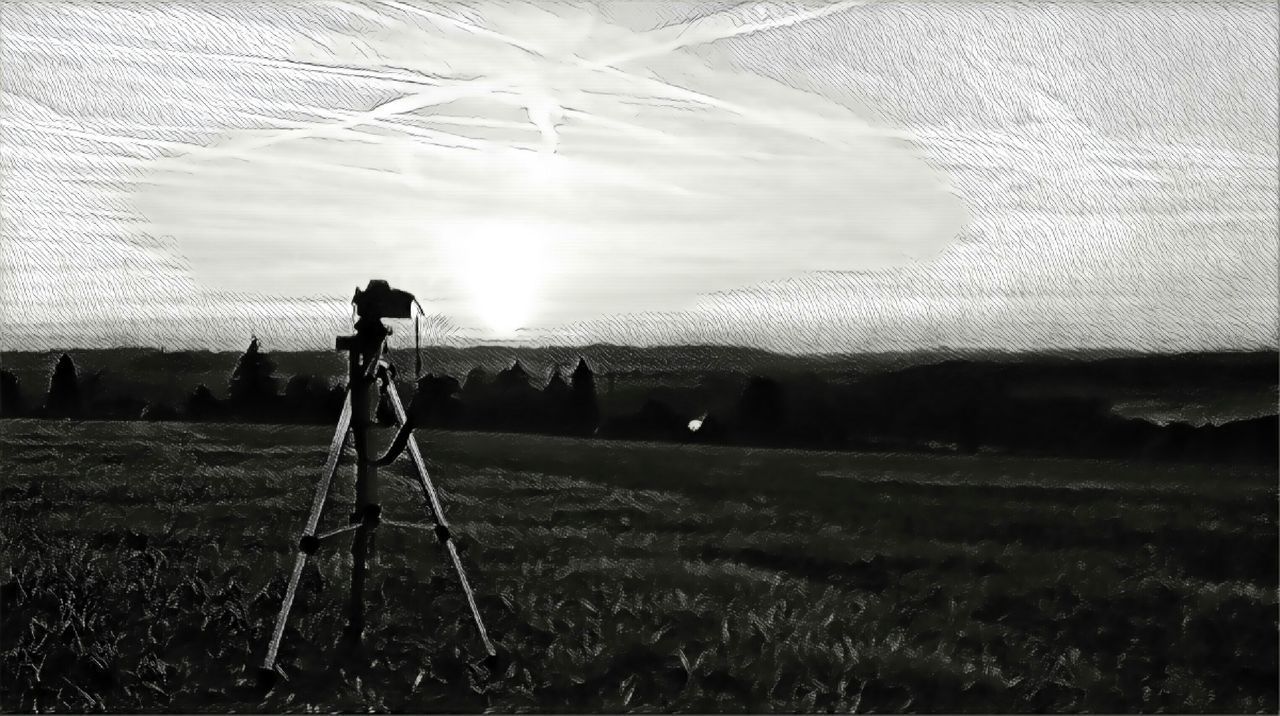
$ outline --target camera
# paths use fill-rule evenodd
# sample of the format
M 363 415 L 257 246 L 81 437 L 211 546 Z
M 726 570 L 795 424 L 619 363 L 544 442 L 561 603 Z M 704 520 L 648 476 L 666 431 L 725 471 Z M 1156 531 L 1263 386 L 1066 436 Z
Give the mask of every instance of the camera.
M 406 291 L 391 288 L 386 280 L 371 280 L 363 292 L 360 288 L 356 289 L 352 302 L 361 317 L 379 319 L 406 319 L 412 317 L 412 306 L 415 302 L 414 296 Z

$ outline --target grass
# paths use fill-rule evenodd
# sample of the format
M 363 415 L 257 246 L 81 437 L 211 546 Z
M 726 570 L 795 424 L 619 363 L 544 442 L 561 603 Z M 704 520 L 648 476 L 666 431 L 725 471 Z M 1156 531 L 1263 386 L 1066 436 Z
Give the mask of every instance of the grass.
M 254 681 L 330 435 L 324 428 L 171 424 L 0 422 L 3 564 L 0 706 L 6 711 L 266 712 L 283 711 L 903 711 L 1276 712 L 1278 676 L 1276 471 L 1266 469 L 976 457 L 876 456 L 597 442 L 498 435 L 427 433 L 423 443 L 501 659 L 487 664 L 455 581 L 430 534 L 380 528 L 368 592 L 369 629 L 360 651 L 340 646 L 350 561 L 342 541 L 309 565 L 280 655 L 285 678 L 264 694 Z M 423 508 L 403 461 L 383 472 L 384 515 L 415 520 Z M 340 471 L 324 524 L 337 526 L 351 510 L 351 474 Z

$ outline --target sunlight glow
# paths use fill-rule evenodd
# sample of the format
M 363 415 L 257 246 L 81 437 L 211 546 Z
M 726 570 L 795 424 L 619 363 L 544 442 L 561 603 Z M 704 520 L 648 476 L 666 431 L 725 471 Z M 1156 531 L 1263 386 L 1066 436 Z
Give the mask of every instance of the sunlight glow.
M 546 259 L 548 243 L 546 228 L 537 224 L 514 221 L 492 221 L 474 224 L 460 229 L 456 237 L 459 260 L 459 274 L 467 293 L 472 312 L 489 327 L 496 337 L 511 338 L 536 315 L 539 292 L 545 281 L 550 268 Z

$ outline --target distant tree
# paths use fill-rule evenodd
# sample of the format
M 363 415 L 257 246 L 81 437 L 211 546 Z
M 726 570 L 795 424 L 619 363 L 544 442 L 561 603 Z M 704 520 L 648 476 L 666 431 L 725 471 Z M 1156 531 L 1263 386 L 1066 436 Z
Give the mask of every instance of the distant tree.
M 306 423 L 331 423 L 337 416 L 329 415 L 330 387 L 327 382 L 307 374 L 298 374 L 289 378 L 285 385 L 282 408 L 284 416 L 289 422 Z
M 223 417 L 224 406 L 206 385 L 200 383 L 187 399 L 186 414 L 189 419 L 197 421 L 214 421 Z
M 0 370 L 0 417 L 15 417 L 23 415 L 26 410 L 25 402 L 22 395 L 19 382 L 15 374 L 7 370 Z
M 532 430 L 538 423 L 539 392 L 531 385 L 529 373 L 517 359 L 511 367 L 499 372 L 493 382 L 492 402 L 490 406 L 489 415 L 493 421 L 493 427 L 511 430 Z
M 748 383 L 742 394 L 737 407 L 738 426 L 742 436 L 750 442 L 774 442 L 778 440 L 784 417 L 784 402 L 782 389 L 778 381 L 765 377 L 753 377 Z
M 558 433 L 570 430 L 572 426 L 571 415 L 571 388 L 562 376 L 560 366 L 556 366 L 553 370 L 551 377 L 542 392 L 543 412 L 547 431 Z
M 595 383 L 594 374 L 584 359 L 580 357 L 578 364 L 572 375 L 570 402 L 571 418 L 575 431 L 581 434 L 592 434 L 598 426 L 600 415 Z
M 105 370 L 99 370 L 79 381 L 79 389 L 82 412 L 85 416 L 98 417 L 99 410 L 98 402 L 102 393 L 102 380 Z
M 531 387 L 529 373 L 517 359 L 511 367 L 499 372 L 494 381 L 494 388 L 501 392 L 522 392 Z
M 601 432 L 605 437 L 635 440 L 662 441 L 685 441 L 688 436 L 688 420 L 684 419 L 663 401 L 653 398 L 648 398 L 639 410 L 632 414 L 614 418 L 601 428 Z
M 311 395 L 311 389 L 312 377 L 305 374 L 298 374 L 290 377 L 285 386 L 284 393 L 284 399 L 291 404 L 304 404 Z
M 467 373 L 461 391 L 463 422 L 467 428 L 485 430 L 496 427 L 496 415 L 497 407 L 493 398 L 493 390 L 489 376 L 485 370 L 477 366 Z
M 490 381 L 487 373 L 483 368 L 475 367 L 466 374 L 462 388 L 464 395 L 474 396 L 478 396 L 488 391 Z
M 673 409 L 664 402 L 654 399 L 648 399 L 635 416 L 639 434 L 634 436 L 644 439 L 659 440 L 677 440 L 682 439 L 687 431 L 687 421 L 682 419 Z
M 276 407 L 278 396 L 278 379 L 274 376 L 275 366 L 267 354 L 261 352 L 258 340 L 255 335 L 246 351 L 239 359 L 232 373 L 228 386 L 229 403 L 240 417 L 265 418 L 269 417 Z
M 837 389 L 815 374 L 809 373 L 798 377 L 786 387 L 785 420 L 788 443 L 830 449 L 842 447 L 847 441 L 847 427 L 843 418 Z
M 81 411 L 81 403 L 76 366 L 68 354 L 64 353 L 59 358 L 52 373 L 45 407 L 48 414 L 54 417 L 74 417 L 79 415 Z
M 347 390 L 344 382 L 339 381 L 327 386 L 324 394 L 325 396 L 322 413 L 325 423 L 335 422 L 338 420 L 346 401 Z
M 544 393 L 555 396 L 567 396 L 570 391 L 570 386 L 564 379 L 562 375 L 560 366 L 556 365 L 553 370 L 552 374 L 547 384 L 544 388 Z
M 417 382 L 414 394 L 407 411 L 414 425 L 426 427 L 454 427 L 461 415 L 462 405 L 457 396 L 462 388 L 455 378 L 446 375 L 436 376 L 428 372 Z

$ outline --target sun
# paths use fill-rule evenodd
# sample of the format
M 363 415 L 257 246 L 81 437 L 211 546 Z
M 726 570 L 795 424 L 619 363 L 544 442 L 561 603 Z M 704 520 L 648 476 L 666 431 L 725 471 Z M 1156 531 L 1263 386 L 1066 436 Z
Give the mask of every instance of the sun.
M 465 289 L 472 314 L 483 322 L 494 338 L 512 338 L 536 316 L 539 305 L 540 292 L 545 284 L 547 269 L 547 228 L 538 224 L 509 220 L 480 222 L 461 228 L 456 236 L 460 257 L 459 274 Z

